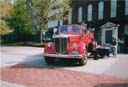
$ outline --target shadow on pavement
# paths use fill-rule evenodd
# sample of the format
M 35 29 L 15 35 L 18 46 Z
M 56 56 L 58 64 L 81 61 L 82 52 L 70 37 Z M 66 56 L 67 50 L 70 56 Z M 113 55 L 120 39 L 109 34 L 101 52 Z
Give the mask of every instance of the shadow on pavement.
M 98 84 L 93 87 L 128 87 L 128 83 L 98 83 Z
M 26 59 L 25 57 L 25 60 L 13 66 L 10 67 L 13 68 L 53 68 L 51 69 L 57 68 L 72 67 L 81 67 L 77 64 L 72 62 L 75 62 L 70 59 L 58 59 L 60 60 L 57 59 L 54 64 L 48 64 L 44 61 L 44 57 L 43 54 L 36 54 L 38 55 L 29 56 L 28 55 Z

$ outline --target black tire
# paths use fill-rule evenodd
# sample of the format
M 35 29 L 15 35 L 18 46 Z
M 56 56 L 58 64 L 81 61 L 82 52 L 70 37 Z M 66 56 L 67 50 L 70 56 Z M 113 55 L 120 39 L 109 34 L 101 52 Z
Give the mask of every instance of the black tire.
M 56 59 L 48 57 L 44 57 L 45 62 L 48 64 L 52 64 L 56 61 L 54 60 Z
M 87 62 L 87 58 L 81 58 L 83 59 L 79 59 L 79 65 L 81 66 L 86 64 Z

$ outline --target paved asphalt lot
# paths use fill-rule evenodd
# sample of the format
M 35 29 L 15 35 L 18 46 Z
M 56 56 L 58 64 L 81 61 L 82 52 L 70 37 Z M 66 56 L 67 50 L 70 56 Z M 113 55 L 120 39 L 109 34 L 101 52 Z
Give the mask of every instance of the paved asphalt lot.
M 68 64 L 61 61 L 53 65 L 48 65 L 44 62 L 43 57 L 43 48 L 31 47 L 16 47 L 4 46 L 2 47 L 1 48 L 1 64 L 0 64 L 2 68 L 5 67 L 12 66 L 18 64 L 25 64 L 34 66 L 45 67 L 56 68 L 60 68 L 73 71 L 87 72 L 92 73 L 99 74 L 103 74 L 112 76 L 122 78 L 128 79 L 128 67 L 127 69 L 128 63 L 128 54 L 118 54 L 117 58 L 111 58 L 113 57 L 102 59 L 97 60 L 89 59 L 88 60 L 87 64 L 83 66 L 79 66 L 73 65 Z M 3 80 L 2 84 L 10 84 L 6 86 L 6 87 L 25 87 L 23 86 L 17 86 L 17 83 L 12 86 L 8 86 L 11 84 L 12 85 L 12 83 L 4 82 Z

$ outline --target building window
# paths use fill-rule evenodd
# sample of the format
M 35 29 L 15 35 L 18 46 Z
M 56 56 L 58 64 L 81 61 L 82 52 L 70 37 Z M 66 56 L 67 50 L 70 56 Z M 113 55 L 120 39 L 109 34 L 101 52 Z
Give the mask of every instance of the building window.
M 104 4 L 102 0 L 100 3 L 99 1 L 98 8 L 98 19 L 103 19 L 103 15 L 104 11 L 103 13 L 104 9 Z
M 92 4 L 91 4 L 89 5 L 88 6 L 88 10 L 87 17 L 87 21 L 92 21 Z
M 124 34 L 128 34 L 128 25 L 127 23 L 124 27 Z
M 128 15 L 128 0 L 125 0 L 125 15 Z
M 117 0 L 111 0 L 111 17 L 116 17 L 117 11 Z
M 72 22 L 72 9 L 70 9 L 68 15 L 68 24 L 71 24 Z
M 81 23 L 82 21 L 82 7 L 79 7 L 78 10 L 78 23 Z

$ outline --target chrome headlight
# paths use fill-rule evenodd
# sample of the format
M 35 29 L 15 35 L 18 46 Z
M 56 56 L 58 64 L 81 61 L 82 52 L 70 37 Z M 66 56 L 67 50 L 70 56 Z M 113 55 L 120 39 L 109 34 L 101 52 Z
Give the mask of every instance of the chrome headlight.
M 48 44 L 48 47 L 52 47 L 52 43 L 50 41 Z
M 77 48 L 77 44 L 75 43 L 73 43 L 72 47 L 75 48 Z

